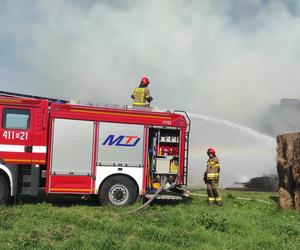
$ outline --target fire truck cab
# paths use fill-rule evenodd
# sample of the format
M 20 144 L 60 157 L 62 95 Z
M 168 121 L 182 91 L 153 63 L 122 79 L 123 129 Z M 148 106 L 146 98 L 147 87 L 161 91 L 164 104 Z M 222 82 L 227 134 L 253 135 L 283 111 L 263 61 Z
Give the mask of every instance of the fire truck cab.
M 6 92 L 0 92 L 0 203 L 6 203 L 9 197 L 18 197 L 24 195 L 37 195 L 42 191 L 48 194 L 62 194 L 97 195 L 101 203 L 121 206 L 134 203 L 138 197 L 155 192 L 162 184 L 177 187 L 187 184 L 188 154 L 189 129 L 190 123 L 187 113 L 154 111 L 150 109 L 134 109 L 126 106 L 110 107 L 72 104 L 68 102 L 53 99 Z

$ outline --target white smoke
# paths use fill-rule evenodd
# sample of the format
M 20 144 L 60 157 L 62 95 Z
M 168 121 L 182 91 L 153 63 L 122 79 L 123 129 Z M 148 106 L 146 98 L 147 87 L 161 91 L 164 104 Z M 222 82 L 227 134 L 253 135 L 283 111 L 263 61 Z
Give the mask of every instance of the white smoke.
M 184 0 L 118 1 L 69 1 L 63 0 L 29 1 L 16 1 L 2 0 L 0 16 L 1 64 L 1 88 L 5 89 L 72 98 L 112 103 L 128 103 L 130 94 L 142 75 L 148 75 L 152 81 L 151 86 L 155 106 L 170 106 L 171 103 L 183 109 L 189 109 L 196 113 L 204 113 L 242 123 L 256 126 L 263 112 L 273 103 L 278 103 L 282 96 L 298 98 L 299 83 L 299 48 L 298 43 L 300 36 L 299 1 L 259 1 Z

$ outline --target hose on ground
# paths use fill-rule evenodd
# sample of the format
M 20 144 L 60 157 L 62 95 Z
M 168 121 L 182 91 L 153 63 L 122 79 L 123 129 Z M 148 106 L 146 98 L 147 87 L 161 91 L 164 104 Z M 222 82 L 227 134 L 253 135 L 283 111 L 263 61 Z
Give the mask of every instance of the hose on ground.
M 144 209 L 148 207 L 156 198 L 162 191 L 166 191 L 170 189 L 175 187 L 177 184 L 172 185 L 169 187 L 165 189 L 164 190 L 164 186 L 165 186 L 167 182 L 167 178 L 165 178 L 162 183 L 160 187 L 150 199 L 145 203 L 141 206 L 136 209 L 133 210 L 128 213 L 135 213 Z
M 157 190 L 157 191 L 148 201 L 138 208 L 130 212 L 130 213 L 134 213 L 142 210 L 149 206 L 156 197 L 161 193 L 162 189 L 161 188 Z

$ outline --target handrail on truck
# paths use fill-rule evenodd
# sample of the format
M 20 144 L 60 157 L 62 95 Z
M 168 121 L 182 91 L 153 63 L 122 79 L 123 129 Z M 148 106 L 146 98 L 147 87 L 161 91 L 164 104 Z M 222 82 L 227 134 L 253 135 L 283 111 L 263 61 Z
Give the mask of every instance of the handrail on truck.
M 51 98 L 40 96 L 31 95 L 25 94 L 16 93 L 14 92 L 0 91 L 0 95 L 8 97 L 21 97 L 25 98 L 40 99 L 45 99 L 50 101 L 51 102 L 58 102 L 67 103 L 68 101 L 66 100 Z
M 178 110 L 174 110 L 173 113 L 183 113 L 187 119 L 188 121 L 187 125 L 187 129 L 185 137 L 185 145 L 186 145 L 184 157 L 185 166 L 184 167 L 184 184 L 187 185 L 188 173 L 188 167 L 189 149 L 189 139 L 191 124 L 191 120 L 186 111 Z

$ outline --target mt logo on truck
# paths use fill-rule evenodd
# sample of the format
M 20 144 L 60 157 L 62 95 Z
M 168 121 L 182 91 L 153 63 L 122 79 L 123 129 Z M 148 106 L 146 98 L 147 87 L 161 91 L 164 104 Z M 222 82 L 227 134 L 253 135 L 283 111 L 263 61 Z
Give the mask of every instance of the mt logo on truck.
M 103 143 L 102 145 L 106 145 L 108 144 L 110 146 L 116 145 L 114 146 L 129 147 L 134 147 L 137 145 L 141 138 L 140 138 L 136 136 L 126 136 L 122 135 L 118 136 L 115 140 L 115 135 L 109 135 Z

